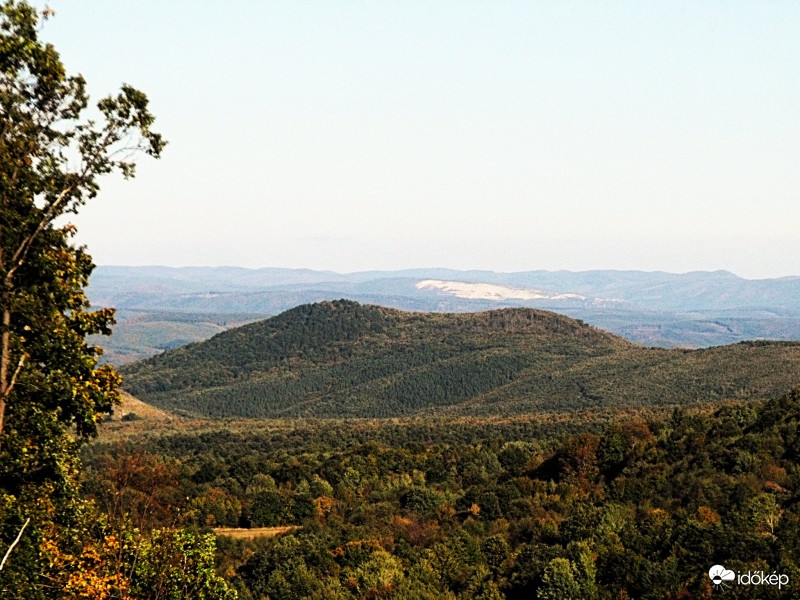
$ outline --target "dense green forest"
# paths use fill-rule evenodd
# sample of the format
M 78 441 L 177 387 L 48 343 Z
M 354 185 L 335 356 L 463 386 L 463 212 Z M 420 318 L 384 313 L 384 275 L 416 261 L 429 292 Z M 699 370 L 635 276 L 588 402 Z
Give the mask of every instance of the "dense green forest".
M 545 428 L 526 418 L 492 425 L 479 420 L 299 421 L 253 421 L 249 428 L 222 425 L 158 433 L 150 425 L 86 448 L 84 490 L 113 521 L 126 516 L 143 532 L 177 524 L 200 536 L 211 527 L 296 525 L 300 528 L 276 538 L 245 540 L 222 536 L 217 539 L 217 571 L 244 599 L 339 598 L 539 598 L 543 599 L 692 598 L 797 598 L 800 570 L 800 394 L 796 391 L 766 402 L 732 403 L 712 411 L 676 409 L 664 419 L 621 418 L 587 431 L 580 421 Z M 716 564 L 738 573 L 775 573 L 781 584 L 747 585 L 734 581 L 724 593 L 714 590 L 707 571 Z
M 800 373 L 800 344 L 788 342 L 752 342 L 692 351 L 644 348 L 570 318 L 535 309 L 507 309 L 475 313 L 439 314 L 405 312 L 342 300 L 300 306 L 275 317 L 220 333 L 212 339 L 182 347 L 124 368 L 125 388 L 136 396 L 159 407 L 189 414 L 222 417 L 386 417 L 409 415 L 485 416 L 609 408 L 658 406 L 740 399 L 765 399 L 789 391 Z

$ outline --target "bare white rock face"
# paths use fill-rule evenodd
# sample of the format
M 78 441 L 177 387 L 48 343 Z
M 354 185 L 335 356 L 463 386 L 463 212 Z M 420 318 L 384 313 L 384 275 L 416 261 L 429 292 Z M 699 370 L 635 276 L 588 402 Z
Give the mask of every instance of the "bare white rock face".
M 414 286 L 418 289 L 438 290 L 444 293 L 461 298 L 491 300 L 499 301 L 512 299 L 521 300 L 564 300 L 569 299 L 586 300 L 585 296 L 570 293 L 548 294 L 537 290 L 514 288 L 495 284 L 448 281 L 428 279 L 420 281 Z

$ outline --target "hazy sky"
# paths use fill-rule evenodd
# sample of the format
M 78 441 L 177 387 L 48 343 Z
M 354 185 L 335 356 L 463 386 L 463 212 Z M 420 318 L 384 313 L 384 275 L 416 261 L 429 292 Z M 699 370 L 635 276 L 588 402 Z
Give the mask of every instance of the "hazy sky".
M 615 268 L 674 271 L 727 269 L 746 277 L 800 275 L 800 2 L 714 2 L 314 1 L 252 2 L 49 0 L 57 15 L 43 27 L 42 36 L 56 45 L 71 72 L 83 72 L 95 99 L 129 82 L 145 91 L 169 144 L 161 161 L 142 160 L 135 181 L 106 180 L 100 197 L 74 219 L 98 264 L 230 265 L 304 267 L 342 271 L 435 266 L 503 270 Z

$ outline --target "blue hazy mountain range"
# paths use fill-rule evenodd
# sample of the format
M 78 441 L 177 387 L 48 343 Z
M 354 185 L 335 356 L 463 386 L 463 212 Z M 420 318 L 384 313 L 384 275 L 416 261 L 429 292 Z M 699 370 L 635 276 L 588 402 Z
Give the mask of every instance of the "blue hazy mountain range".
M 420 269 L 342 273 L 306 269 L 215 267 L 138 267 L 100 266 L 94 272 L 88 292 L 94 306 L 115 306 L 119 312 L 114 337 L 95 340 L 105 348 L 108 361 L 124 363 L 184 344 L 205 339 L 228 328 L 274 315 L 301 304 L 344 298 L 363 303 L 415 311 L 458 312 L 522 306 L 550 310 L 581 320 L 649 347 L 705 347 L 755 339 L 800 340 L 800 277 L 748 280 L 726 271 L 681 273 L 605 270 L 576 272 L 543 270 L 508 273 L 472 270 Z

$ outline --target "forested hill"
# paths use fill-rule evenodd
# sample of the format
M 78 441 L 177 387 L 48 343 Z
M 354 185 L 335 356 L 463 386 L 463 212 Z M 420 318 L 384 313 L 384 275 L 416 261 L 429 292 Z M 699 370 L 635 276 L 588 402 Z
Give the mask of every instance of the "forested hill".
M 385 417 L 420 414 L 467 415 L 504 415 L 546 411 L 632 407 L 779 396 L 800 382 L 800 344 L 759 342 L 691 351 L 644 348 L 581 322 L 549 312 L 524 308 L 453 314 L 405 312 L 342 300 L 300 306 L 277 316 L 218 334 L 209 340 L 173 350 L 124 368 L 125 388 L 139 398 L 162 408 L 209 416 L 278 417 Z

